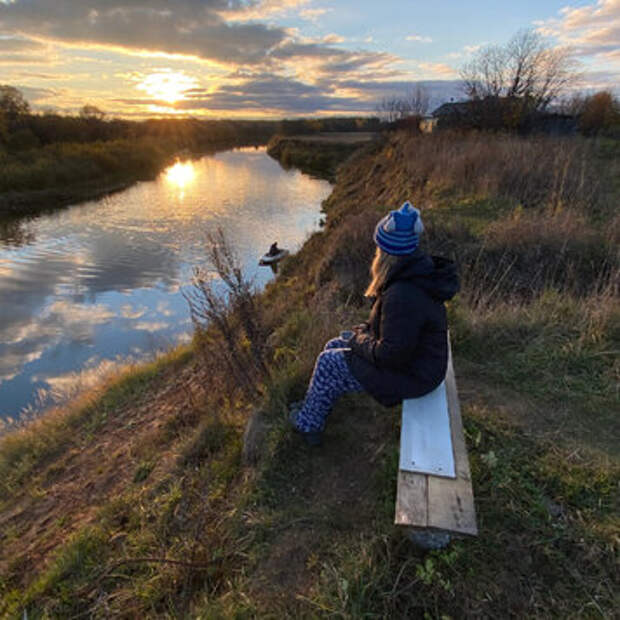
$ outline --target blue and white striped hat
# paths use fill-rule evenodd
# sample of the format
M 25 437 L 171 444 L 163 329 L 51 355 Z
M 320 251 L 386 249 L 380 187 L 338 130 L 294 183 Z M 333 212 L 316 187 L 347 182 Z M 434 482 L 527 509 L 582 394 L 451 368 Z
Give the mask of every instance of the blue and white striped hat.
M 404 255 L 413 253 L 419 245 L 419 235 L 424 229 L 419 210 L 406 201 L 399 210 L 392 211 L 378 222 L 374 235 L 374 240 L 378 247 L 387 253 L 393 255 Z

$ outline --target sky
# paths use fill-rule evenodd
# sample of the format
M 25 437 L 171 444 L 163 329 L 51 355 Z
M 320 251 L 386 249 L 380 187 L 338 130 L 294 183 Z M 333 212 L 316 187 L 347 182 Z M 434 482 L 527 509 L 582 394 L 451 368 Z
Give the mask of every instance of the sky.
M 109 116 L 129 118 L 176 115 L 204 118 L 285 118 L 372 114 L 382 98 L 403 96 L 417 83 L 423 83 L 434 105 L 462 97 L 458 69 L 482 46 L 506 43 L 520 28 L 536 28 L 552 46 L 570 47 L 580 65 L 580 80 L 574 87 L 586 92 L 620 87 L 620 0 L 518 0 L 510 2 L 499 0 L 399 0 L 36 0 L 0 0 L 0 83 L 19 87 L 35 111 L 74 113 L 85 105 L 96 105 Z

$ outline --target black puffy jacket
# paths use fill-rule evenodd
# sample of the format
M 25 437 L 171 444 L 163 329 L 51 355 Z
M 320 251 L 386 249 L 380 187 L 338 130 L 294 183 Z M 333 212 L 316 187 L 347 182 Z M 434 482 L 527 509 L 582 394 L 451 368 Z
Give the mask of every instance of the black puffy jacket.
M 392 268 L 381 291 L 374 302 L 366 329 L 357 331 L 350 343 L 351 350 L 347 358 L 351 371 L 367 392 L 384 405 L 392 406 L 407 398 L 422 396 L 436 388 L 444 378 L 447 368 L 448 354 L 446 313 L 444 302 L 452 298 L 459 289 L 458 279 L 454 263 L 444 258 L 429 256 L 418 250 L 413 254 L 402 257 Z

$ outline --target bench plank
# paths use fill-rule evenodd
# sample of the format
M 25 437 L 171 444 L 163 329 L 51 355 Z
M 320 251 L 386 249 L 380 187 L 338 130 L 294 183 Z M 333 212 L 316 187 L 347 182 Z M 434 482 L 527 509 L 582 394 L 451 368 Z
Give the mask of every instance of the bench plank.
M 461 534 L 477 535 L 477 530 L 471 483 L 462 479 L 452 480 L 428 475 L 428 527 L 444 530 Z
M 468 457 L 463 434 L 462 421 L 452 361 L 451 349 L 449 347 L 449 358 L 446 379 L 446 395 L 449 414 L 456 475 L 456 479 L 399 470 L 395 518 L 395 524 L 416 529 L 436 529 L 458 534 L 474 535 L 478 533 Z
M 400 470 L 398 474 L 397 493 L 395 520 L 396 525 L 413 526 L 423 528 L 427 527 L 428 521 L 428 505 L 427 496 L 428 476 L 407 471 Z

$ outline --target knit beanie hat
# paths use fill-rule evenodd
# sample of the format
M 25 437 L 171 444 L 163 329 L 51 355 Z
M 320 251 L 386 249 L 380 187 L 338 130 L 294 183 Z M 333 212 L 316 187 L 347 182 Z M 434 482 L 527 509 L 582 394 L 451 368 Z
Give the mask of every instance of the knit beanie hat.
M 399 210 L 392 211 L 379 221 L 375 229 L 374 240 L 380 249 L 391 255 L 404 255 L 413 253 L 417 248 L 419 241 L 419 235 L 424 229 L 419 210 L 406 201 Z

